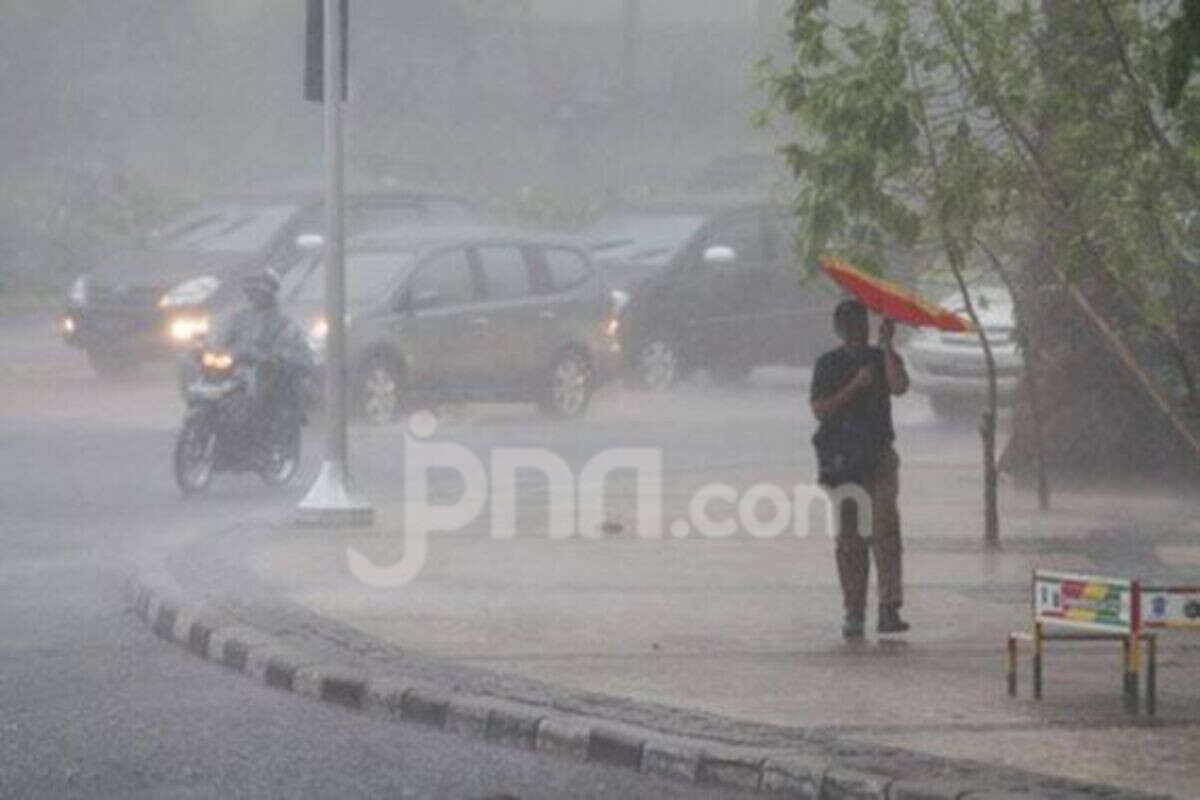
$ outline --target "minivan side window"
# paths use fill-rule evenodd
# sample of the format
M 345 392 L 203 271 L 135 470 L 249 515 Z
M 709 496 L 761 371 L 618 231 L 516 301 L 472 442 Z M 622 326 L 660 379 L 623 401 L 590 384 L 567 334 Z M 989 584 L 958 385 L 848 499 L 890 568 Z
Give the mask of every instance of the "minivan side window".
M 531 292 L 529 269 L 522 251 L 519 247 L 508 245 L 487 245 L 476 248 L 484 281 L 486 299 L 493 301 L 527 297 Z
M 418 269 L 410 282 L 409 294 L 411 302 L 415 302 L 424 307 L 438 307 L 464 304 L 474 300 L 474 290 L 471 266 L 467 252 L 462 249 L 455 249 L 434 256 Z M 428 300 L 435 296 L 436 300 Z
M 584 283 L 590 275 L 590 270 L 584 257 L 578 251 L 562 248 L 548 248 L 543 251 L 550 291 L 555 292 L 565 291 Z

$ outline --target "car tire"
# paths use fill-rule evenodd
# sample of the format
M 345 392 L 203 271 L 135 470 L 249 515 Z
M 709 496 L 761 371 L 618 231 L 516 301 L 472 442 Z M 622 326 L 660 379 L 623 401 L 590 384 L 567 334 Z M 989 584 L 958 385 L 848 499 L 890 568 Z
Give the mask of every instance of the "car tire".
M 357 385 L 357 414 L 365 421 L 373 425 L 384 425 L 393 422 L 402 412 L 402 392 L 403 374 L 394 359 L 379 353 L 367 359 L 359 373 Z
M 642 340 L 636 348 L 633 363 L 633 376 L 636 384 L 641 388 L 653 391 L 664 391 L 673 387 L 680 379 L 684 371 L 682 360 L 678 348 L 671 337 L 664 335 L 652 335 Z
M 543 394 L 538 404 L 541 411 L 549 416 L 557 418 L 573 418 L 581 416 L 588 407 L 594 387 L 594 375 L 587 358 L 575 350 L 568 349 L 560 352 L 552 361 L 546 376 Z

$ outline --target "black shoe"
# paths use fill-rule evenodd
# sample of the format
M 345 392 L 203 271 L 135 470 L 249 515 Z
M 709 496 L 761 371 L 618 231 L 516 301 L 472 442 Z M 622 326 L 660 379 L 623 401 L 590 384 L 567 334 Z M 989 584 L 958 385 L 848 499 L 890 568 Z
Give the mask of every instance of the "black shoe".
M 911 626 L 906 622 L 900 618 L 897 608 L 882 608 L 880 612 L 877 628 L 877 632 L 885 634 L 890 633 L 901 633 L 909 631 Z
M 845 639 L 861 639 L 864 635 L 864 614 L 861 612 L 846 612 L 842 628 L 842 634 Z

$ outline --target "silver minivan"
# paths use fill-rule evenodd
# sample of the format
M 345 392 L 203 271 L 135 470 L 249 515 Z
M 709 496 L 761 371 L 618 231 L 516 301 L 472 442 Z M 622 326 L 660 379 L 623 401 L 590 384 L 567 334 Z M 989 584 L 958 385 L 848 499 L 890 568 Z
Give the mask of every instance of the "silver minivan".
M 585 412 L 594 389 L 614 375 L 620 362 L 619 323 L 612 295 L 582 247 L 565 238 L 500 228 L 454 228 L 377 234 L 348 242 L 346 261 L 347 350 L 352 404 L 361 417 L 375 423 L 386 423 L 403 410 L 448 401 L 533 402 L 549 415 L 572 418 Z M 280 294 L 284 311 L 306 327 L 311 345 L 321 364 L 325 334 L 323 260 L 316 256 L 287 276 Z

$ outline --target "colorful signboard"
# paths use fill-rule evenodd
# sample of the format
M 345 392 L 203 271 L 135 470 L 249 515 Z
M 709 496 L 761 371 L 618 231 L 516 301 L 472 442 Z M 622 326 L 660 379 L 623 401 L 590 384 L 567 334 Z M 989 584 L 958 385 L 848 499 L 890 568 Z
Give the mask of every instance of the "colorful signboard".
M 1200 587 L 1192 586 L 1161 587 L 1148 586 L 1141 589 L 1141 601 L 1143 626 L 1149 628 L 1191 628 L 1200 629 Z
M 1091 631 L 1126 633 L 1131 631 L 1136 584 L 1130 580 L 1036 570 L 1033 577 L 1033 601 L 1035 622 L 1068 626 Z
M 1138 581 L 1108 577 L 1035 570 L 1033 577 L 1033 603 L 1035 622 L 1101 632 L 1132 633 L 1131 621 L 1135 618 L 1134 608 L 1140 611 L 1141 628 L 1188 628 L 1200 630 L 1200 586 L 1142 586 Z

